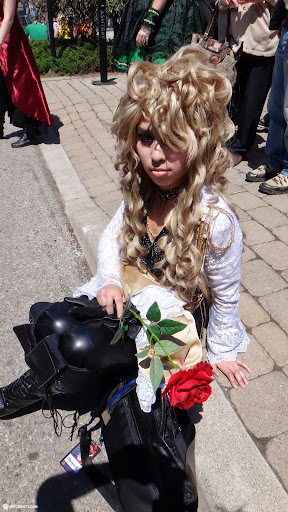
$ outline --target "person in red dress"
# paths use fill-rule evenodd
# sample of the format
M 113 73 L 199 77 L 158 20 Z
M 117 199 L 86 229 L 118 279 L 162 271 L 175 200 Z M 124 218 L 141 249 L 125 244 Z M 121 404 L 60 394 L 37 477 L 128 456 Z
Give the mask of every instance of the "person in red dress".
M 0 0 L 0 138 L 4 138 L 4 118 L 7 110 L 13 124 L 24 128 L 24 135 L 18 140 L 10 145 L 14 148 L 23 147 L 36 142 L 37 136 L 41 133 L 43 126 L 52 125 L 52 120 L 41 82 L 35 59 L 27 38 L 17 16 L 18 0 Z

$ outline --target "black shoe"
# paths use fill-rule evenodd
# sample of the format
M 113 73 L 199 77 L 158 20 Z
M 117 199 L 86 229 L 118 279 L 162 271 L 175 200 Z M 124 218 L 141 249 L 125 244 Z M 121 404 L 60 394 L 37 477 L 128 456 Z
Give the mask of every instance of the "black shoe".
M 268 164 L 261 164 L 260 166 L 252 171 L 249 171 L 246 175 L 246 181 L 251 182 L 263 182 L 270 179 L 275 177 L 280 171 L 273 168 Z
M 0 418 L 11 414 L 40 400 L 46 396 L 45 387 L 38 389 L 36 376 L 31 369 L 22 375 L 22 376 L 5 387 L 0 389 Z
M 37 142 L 36 137 L 32 140 L 28 138 L 28 137 L 24 132 L 24 135 L 15 142 L 11 144 L 11 147 L 14 148 L 20 148 L 34 144 Z
M 257 127 L 257 131 L 261 132 L 262 131 L 268 131 L 269 127 L 270 119 L 268 112 L 262 119 L 260 119 Z

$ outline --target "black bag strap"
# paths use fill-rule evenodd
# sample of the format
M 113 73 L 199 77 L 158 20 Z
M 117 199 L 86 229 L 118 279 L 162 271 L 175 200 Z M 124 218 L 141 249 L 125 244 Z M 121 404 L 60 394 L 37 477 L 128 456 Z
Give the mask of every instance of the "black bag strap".
M 219 13 L 219 9 L 218 5 L 220 0 L 216 0 L 215 5 L 215 7 L 212 14 L 205 31 L 204 34 L 204 39 L 208 39 L 211 30 L 216 22 Z M 227 22 L 225 38 L 225 42 L 229 42 L 230 36 L 229 38 L 229 33 L 230 21 L 231 11 L 229 7 L 227 15 Z

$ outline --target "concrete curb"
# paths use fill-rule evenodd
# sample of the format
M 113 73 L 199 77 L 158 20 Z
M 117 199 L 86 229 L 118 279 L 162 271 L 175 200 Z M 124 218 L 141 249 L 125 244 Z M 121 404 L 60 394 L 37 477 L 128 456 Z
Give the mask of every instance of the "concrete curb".
M 62 199 L 67 217 L 73 229 L 86 258 L 89 266 L 93 274 L 97 272 L 97 255 L 96 251 L 98 238 L 110 220 L 109 216 L 102 211 L 89 196 L 85 188 L 81 182 L 74 168 L 61 144 L 53 128 L 50 127 L 45 143 L 39 145 L 46 164 L 54 179 Z
M 286 512 L 288 508 L 288 496 L 281 484 L 255 444 L 218 384 L 214 381 L 212 395 L 203 407 L 203 418 L 198 416 L 196 443 L 196 464 L 199 498 L 199 512 Z M 82 249 L 92 272 L 96 272 L 97 264 L 96 247 L 98 238 L 110 219 L 94 202 L 88 195 L 66 153 L 52 128 L 50 127 L 47 142 L 38 146 L 55 181 L 64 204 L 66 214 Z

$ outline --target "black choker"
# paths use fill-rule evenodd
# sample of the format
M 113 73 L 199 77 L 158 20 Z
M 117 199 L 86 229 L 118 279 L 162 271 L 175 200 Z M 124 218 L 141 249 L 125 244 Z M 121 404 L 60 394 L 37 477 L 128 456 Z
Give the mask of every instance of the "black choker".
M 184 185 L 182 184 L 172 189 L 165 191 L 160 190 L 159 186 L 158 188 L 157 186 L 158 194 L 159 198 L 161 202 L 164 202 L 174 198 L 177 197 L 184 187 Z

